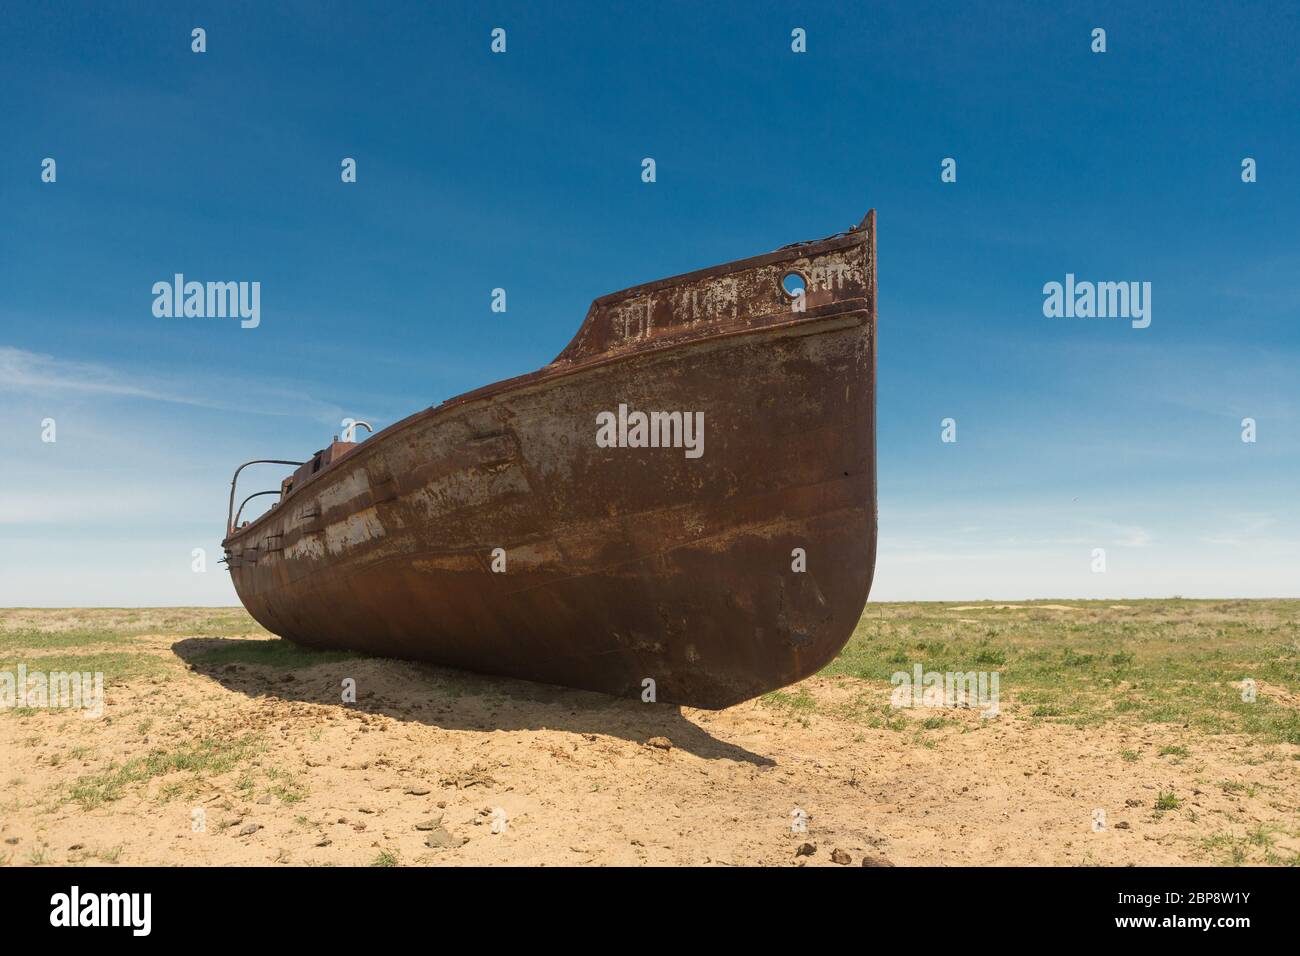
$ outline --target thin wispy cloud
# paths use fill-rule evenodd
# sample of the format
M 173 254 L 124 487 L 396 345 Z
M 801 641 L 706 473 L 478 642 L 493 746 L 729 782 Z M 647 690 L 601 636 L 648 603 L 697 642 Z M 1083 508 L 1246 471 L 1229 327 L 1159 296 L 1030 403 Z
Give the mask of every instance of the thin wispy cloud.
M 0 346 L 0 390 L 30 396 L 67 394 L 148 401 L 248 414 L 303 418 L 334 423 L 344 414 L 342 408 L 332 403 L 319 401 L 294 389 L 269 387 L 264 382 L 225 375 L 218 382 L 198 375 L 181 384 L 98 363 L 64 359 L 7 346 Z M 234 402 L 224 397 L 222 393 L 244 395 L 245 401 Z

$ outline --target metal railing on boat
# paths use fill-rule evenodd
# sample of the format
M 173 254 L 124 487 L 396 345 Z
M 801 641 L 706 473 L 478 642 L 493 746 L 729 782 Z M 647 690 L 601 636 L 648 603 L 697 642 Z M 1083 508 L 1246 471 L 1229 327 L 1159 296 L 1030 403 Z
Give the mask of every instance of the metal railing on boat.
M 233 533 L 237 526 L 238 518 L 242 513 L 243 508 L 252 498 L 267 494 L 279 494 L 280 490 L 276 489 L 260 492 L 250 495 L 240 504 L 238 513 L 235 509 L 235 498 L 238 478 L 243 469 L 251 465 L 263 463 L 300 466 L 306 462 L 298 461 L 267 459 L 255 459 L 243 463 L 236 469 L 232 478 L 227 521 L 227 536 Z

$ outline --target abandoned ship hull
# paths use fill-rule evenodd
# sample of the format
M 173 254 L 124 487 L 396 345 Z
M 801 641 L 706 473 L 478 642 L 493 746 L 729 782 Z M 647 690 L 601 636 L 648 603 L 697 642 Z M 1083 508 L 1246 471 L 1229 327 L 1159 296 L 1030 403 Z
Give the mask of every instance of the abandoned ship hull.
M 292 490 L 269 512 L 227 538 L 227 557 L 238 594 L 252 615 L 271 632 L 309 646 L 355 650 L 630 696 L 715 709 L 807 677 L 835 656 L 856 626 L 871 586 L 876 538 L 874 435 L 875 301 L 874 224 L 871 215 L 845 235 L 597 299 L 577 336 L 556 362 L 537 373 L 461 396 L 386 428 Z M 660 413 L 653 444 L 635 429 L 636 414 Z M 808 283 L 801 300 L 782 291 L 781 279 L 793 272 Z M 699 436 L 665 423 L 702 420 Z

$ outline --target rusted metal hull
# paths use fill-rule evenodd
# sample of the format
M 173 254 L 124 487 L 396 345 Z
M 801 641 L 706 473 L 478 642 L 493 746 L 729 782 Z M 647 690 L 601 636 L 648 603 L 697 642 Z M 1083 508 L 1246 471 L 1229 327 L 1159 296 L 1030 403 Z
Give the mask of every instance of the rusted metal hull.
M 235 589 L 252 615 L 270 631 L 306 645 L 357 650 L 629 696 L 642 696 L 651 679 L 658 700 L 717 709 L 799 680 L 831 660 L 851 635 L 869 594 L 876 544 L 874 432 L 875 282 L 874 215 L 849 233 L 597 299 L 575 338 L 555 362 L 534 374 L 478 390 L 412 416 L 378 433 L 292 491 L 271 511 L 226 540 Z M 685 447 L 604 447 L 597 442 L 598 416 L 618 410 L 704 413 L 703 454 L 690 458 Z M 781 278 L 794 269 L 808 281 L 802 308 L 780 289 Z

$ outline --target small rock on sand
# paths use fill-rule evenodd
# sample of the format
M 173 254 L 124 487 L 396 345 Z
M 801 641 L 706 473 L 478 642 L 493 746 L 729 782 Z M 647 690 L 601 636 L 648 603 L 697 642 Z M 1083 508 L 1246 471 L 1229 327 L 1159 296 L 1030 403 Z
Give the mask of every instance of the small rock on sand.
M 842 865 L 848 865 L 853 861 L 849 853 L 839 848 L 836 848 L 832 851 L 831 858 L 834 863 Z
M 647 741 L 647 745 L 659 749 L 666 750 L 670 750 L 673 746 L 670 739 L 662 736 L 651 737 Z
M 896 864 L 882 857 L 868 856 L 864 856 L 861 862 L 861 866 L 866 867 L 892 867 Z
M 439 825 L 432 830 L 425 839 L 425 846 L 432 848 L 443 848 L 461 845 L 461 841 L 458 840 L 443 827 Z
M 816 853 L 816 848 L 815 844 L 806 842 L 801 844 L 796 848 L 795 857 L 811 856 Z

